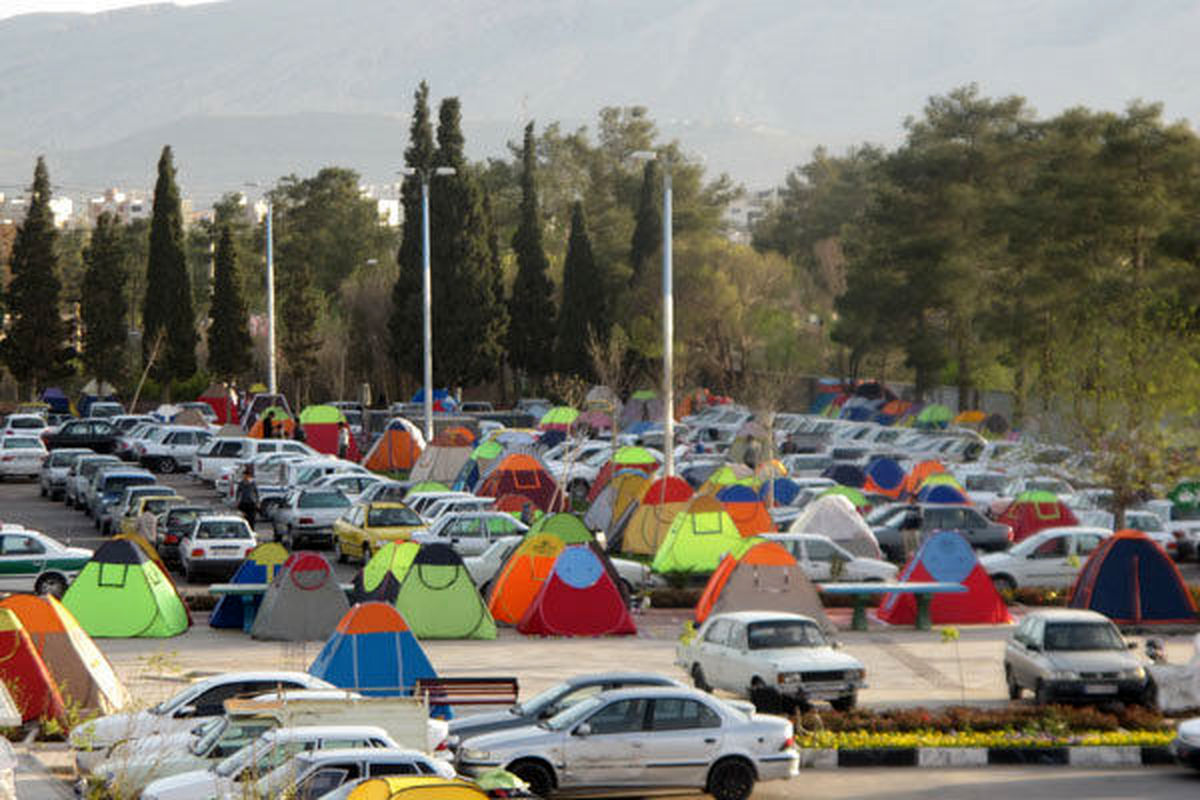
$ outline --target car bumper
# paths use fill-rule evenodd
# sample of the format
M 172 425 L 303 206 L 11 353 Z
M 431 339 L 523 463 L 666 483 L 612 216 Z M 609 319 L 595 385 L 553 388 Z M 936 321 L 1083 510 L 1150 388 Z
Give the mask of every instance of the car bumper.
M 790 748 L 788 750 L 769 756 L 756 758 L 756 765 L 759 781 L 784 780 L 798 776 L 800 755 L 798 749 Z
M 490 771 L 502 766 L 506 762 L 498 761 L 469 761 L 460 759 L 455 764 L 456 771 L 461 775 L 473 778 L 477 778 Z
M 231 558 L 193 560 L 185 562 L 185 566 L 192 575 L 211 577 L 215 579 L 230 579 L 243 562 L 243 558 Z
M 859 681 L 829 681 L 831 682 L 809 683 L 800 684 L 794 683 L 785 683 L 778 687 L 780 694 L 802 700 L 834 700 L 854 693 L 860 689 L 866 688 L 866 683 Z
M 1052 699 L 1068 702 L 1094 702 L 1115 698 L 1136 701 L 1141 699 L 1148 683 L 1144 680 L 1071 680 L 1069 681 L 1050 681 L 1045 684 L 1047 692 Z
M 1175 738 L 1170 744 L 1168 749 L 1177 762 L 1181 765 L 1200 770 L 1200 746 L 1193 745 L 1186 742 L 1179 738 Z

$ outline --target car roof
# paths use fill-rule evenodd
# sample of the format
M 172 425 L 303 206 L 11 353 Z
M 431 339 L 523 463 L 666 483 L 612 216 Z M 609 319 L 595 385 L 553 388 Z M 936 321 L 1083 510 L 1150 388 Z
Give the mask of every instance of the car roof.
M 208 514 L 197 517 L 197 523 L 214 521 L 225 522 L 233 521 L 240 522 L 245 522 L 245 518 L 241 516 L 233 514 Z
M 1107 537 L 1112 535 L 1113 531 L 1107 528 L 1092 526 L 1055 526 L 1057 527 L 1045 528 L 1035 534 L 1034 536 L 1048 534 L 1053 535 L 1069 533 L 1082 534 L 1094 534 Z
M 368 761 L 373 762 L 383 760 L 406 757 L 427 762 L 430 758 L 418 750 L 398 748 L 367 748 L 350 748 L 306 751 L 295 756 L 295 760 L 319 763 L 351 759 Z
M 1110 622 L 1109 618 L 1098 612 L 1082 609 L 1044 609 L 1028 613 L 1024 619 L 1040 619 L 1048 621 L 1065 622 L 1095 622 L 1099 621 Z
M 378 736 L 388 739 L 392 738 L 383 727 L 373 725 L 307 725 L 275 728 L 264 735 L 279 740 L 302 740 L 308 738 L 348 735 Z
M 306 672 L 287 670 L 257 670 L 259 671 L 228 672 L 202 679 L 189 685 L 190 687 L 203 686 L 213 686 L 236 681 L 293 681 L 309 687 L 319 687 L 325 689 L 334 688 L 329 683 Z
M 691 687 L 677 684 L 673 685 L 659 685 L 639 686 L 615 689 L 601 693 L 600 697 L 617 700 L 628 698 L 632 699 L 644 697 L 650 695 L 657 697 L 703 698 L 710 700 L 720 700 Z
M 728 612 L 711 615 L 710 619 L 727 619 L 738 622 L 747 623 L 763 621 L 794 620 L 811 622 L 815 624 L 815 620 L 811 617 L 804 615 L 787 612 L 757 611 L 741 611 L 737 612 Z
M 615 671 L 611 672 L 590 673 L 581 675 L 576 675 L 566 679 L 565 683 L 570 686 L 585 685 L 600 683 L 639 683 L 650 686 L 681 686 L 680 682 L 673 678 L 656 673 L 631 671 Z

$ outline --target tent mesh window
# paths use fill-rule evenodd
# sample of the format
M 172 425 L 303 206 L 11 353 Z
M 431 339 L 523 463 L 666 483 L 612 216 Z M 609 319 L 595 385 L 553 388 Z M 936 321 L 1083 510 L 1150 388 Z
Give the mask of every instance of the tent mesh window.
M 693 530 L 696 535 L 718 534 L 722 532 L 721 514 L 717 512 L 700 512 L 692 514 L 693 526 Z
M 126 584 L 129 566 L 126 564 L 100 564 L 100 569 L 98 579 L 98 586 L 102 587 L 119 588 L 123 588 Z

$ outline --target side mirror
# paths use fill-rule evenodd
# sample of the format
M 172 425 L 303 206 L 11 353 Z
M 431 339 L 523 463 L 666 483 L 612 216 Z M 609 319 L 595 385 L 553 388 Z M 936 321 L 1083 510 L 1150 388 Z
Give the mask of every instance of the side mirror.
M 185 705 L 178 708 L 174 714 L 174 718 L 185 718 L 194 717 L 197 711 L 196 707 L 193 705 Z
M 1138 647 L 1138 643 L 1135 641 L 1128 641 L 1125 643 L 1128 650 L 1136 650 Z
M 583 723 L 575 728 L 572 735 L 585 738 L 591 735 L 592 729 L 588 723 Z

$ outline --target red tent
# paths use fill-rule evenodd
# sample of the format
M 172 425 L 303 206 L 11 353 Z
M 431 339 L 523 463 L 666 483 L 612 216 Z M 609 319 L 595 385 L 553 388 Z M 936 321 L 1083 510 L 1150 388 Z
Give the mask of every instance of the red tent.
M 998 517 L 996 521 L 1009 525 L 1013 530 L 1013 541 L 1018 542 L 1046 528 L 1078 525 L 1079 521 L 1072 511 L 1051 492 L 1039 491 L 1028 491 L 1018 495 Z
M 636 635 L 637 629 L 628 608 L 628 600 L 620 587 L 619 578 L 605 556 L 594 543 L 567 546 L 557 557 L 552 571 L 517 626 L 519 632 L 529 635 L 560 636 Z
M 996 624 L 1012 622 L 1006 606 L 969 544 L 961 534 L 951 531 L 940 531 L 927 538 L 900 576 L 900 582 L 946 582 L 961 583 L 967 587 L 967 593 L 933 595 L 930 607 L 932 624 Z M 876 615 L 881 621 L 898 625 L 913 625 L 916 619 L 916 600 L 913 594 L 896 593 L 884 595 Z
M 41 719 L 66 720 L 65 704 L 52 676 L 18 617 L 10 609 L 0 609 L 0 679 L 8 690 L 22 717 L 23 722 Z
M 553 477 L 536 457 L 524 453 L 514 453 L 504 457 L 493 469 L 477 491 L 476 495 L 498 498 L 508 494 L 519 494 L 528 497 L 536 507 L 546 512 L 563 511 L 567 510 L 566 498 Z
M 217 416 L 218 424 L 237 424 L 239 421 L 236 401 L 231 394 L 228 386 L 223 383 L 212 383 L 200 396 L 198 400 L 207 404 L 212 407 Z

